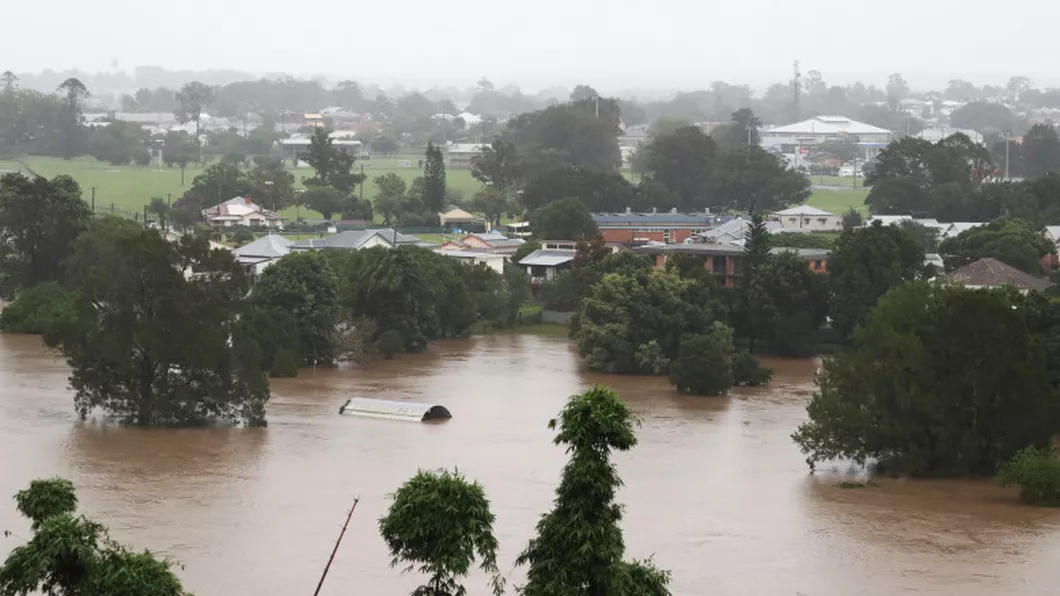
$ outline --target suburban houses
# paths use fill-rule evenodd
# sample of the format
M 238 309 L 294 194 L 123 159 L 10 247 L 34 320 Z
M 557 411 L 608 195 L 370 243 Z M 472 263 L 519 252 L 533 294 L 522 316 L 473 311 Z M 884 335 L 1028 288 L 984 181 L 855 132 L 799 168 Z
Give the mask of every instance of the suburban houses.
M 632 245 L 653 242 L 675 243 L 688 241 L 696 233 L 706 232 L 717 224 L 718 218 L 709 213 L 695 214 L 676 213 L 676 209 L 669 212 L 635 213 L 628 209 L 625 214 L 595 214 L 591 217 L 597 225 L 605 242 L 623 243 Z
M 276 260 L 290 253 L 292 241 L 280 235 L 268 234 L 232 251 L 237 262 L 241 264 L 250 278 L 254 279 Z
M 265 209 L 254 203 L 251 197 L 235 197 L 212 207 L 203 210 L 202 215 L 205 222 L 213 226 L 225 228 L 236 227 L 265 228 L 282 228 L 285 220 L 274 212 Z

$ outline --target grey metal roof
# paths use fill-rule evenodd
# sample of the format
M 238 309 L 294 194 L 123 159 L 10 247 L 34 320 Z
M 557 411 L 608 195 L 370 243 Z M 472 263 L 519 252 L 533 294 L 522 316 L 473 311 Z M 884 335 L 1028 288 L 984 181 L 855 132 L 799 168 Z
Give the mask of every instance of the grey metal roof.
M 637 252 L 647 254 L 662 254 L 683 253 L 700 254 L 706 256 L 742 256 L 745 252 L 745 247 L 727 244 L 690 243 L 688 244 L 651 245 L 633 249 Z M 771 254 L 779 254 L 787 252 L 793 253 L 800 257 L 810 260 L 826 259 L 831 251 L 820 249 L 814 249 L 777 247 L 771 249 Z
M 233 254 L 238 257 L 258 257 L 279 258 L 289 253 L 292 241 L 282 236 L 269 234 L 234 250 Z
M 557 266 L 571 262 L 575 258 L 576 251 L 571 250 L 549 249 L 540 249 L 519 260 L 519 266 Z
M 984 287 L 997 287 L 1010 285 L 1022 290 L 1031 290 L 1042 291 L 1052 286 L 1049 281 L 1032 275 L 993 258 L 983 258 L 958 269 L 943 277 L 949 280 L 961 283 L 967 286 Z
M 350 230 L 319 239 L 309 239 L 296 242 L 291 245 L 291 249 L 339 249 L 356 250 L 361 248 L 373 237 L 378 235 L 388 243 L 393 245 L 395 237 L 398 245 L 419 243 L 419 238 L 414 236 L 402 234 L 391 229 L 373 229 L 371 230 Z
M 709 226 L 713 221 L 713 216 L 706 214 L 655 213 L 643 213 L 641 214 L 593 214 L 592 218 L 598 224 L 631 225 L 658 225 L 667 224 L 698 225 Z

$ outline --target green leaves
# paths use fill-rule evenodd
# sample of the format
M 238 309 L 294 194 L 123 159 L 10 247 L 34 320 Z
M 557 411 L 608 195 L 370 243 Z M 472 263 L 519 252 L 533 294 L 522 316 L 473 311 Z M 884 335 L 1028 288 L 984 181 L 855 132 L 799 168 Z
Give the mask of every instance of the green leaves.
M 156 559 L 150 552 L 133 553 L 110 539 L 105 527 L 82 516 L 74 516 L 77 500 L 73 484 L 62 478 L 32 481 L 30 487 L 16 494 L 19 510 L 33 521 L 33 536 L 28 543 L 14 548 L 0 567 L 0 596 L 25 596 L 42 592 L 55 596 L 101 596 L 123 594 L 134 594 L 142 596 L 186 596 L 180 582 L 170 569 L 170 561 Z
M 478 558 L 481 569 L 493 575 L 495 587 L 502 586 L 496 562 L 497 542 L 492 533 L 493 516 L 483 489 L 477 482 L 469 483 L 457 472 L 421 470 L 397 490 L 393 497 L 394 501 L 385 516 L 380 519 L 380 531 L 392 555 L 391 566 L 407 563 L 406 572 L 415 569 L 430 576 L 429 583 L 417 589 L 413 595 L 434 596 L 465 594 L 465 588 L 456 581 L 467 575 L 473 562 Z

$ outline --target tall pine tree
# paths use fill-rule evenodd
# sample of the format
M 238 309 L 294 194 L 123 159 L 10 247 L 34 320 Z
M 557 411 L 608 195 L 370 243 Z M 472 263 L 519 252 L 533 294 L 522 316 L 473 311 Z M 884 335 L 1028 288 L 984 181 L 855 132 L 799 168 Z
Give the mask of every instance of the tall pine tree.
M 769 259 L 771 247 L 770 234 L 760 213 L 754 213 L 746 232 L 744 249 L 745 265 L 741 295 L 741 302 L 745 314 L 746 328 L 750 343 L 750 351 L 755 351 L 755 339 L 760 333 L 754 312 L 751 304 L 752 288 L 759 283 L 761 272 Z
M 446 179 L 444 159 L 441 149 L 437 146 L 429 142 L 426 150 L 423 177 L 424 177 L 423 194 L 422 198 L 428 212 L 433 215 L 441 212 L 445 205 L 446 197 Z

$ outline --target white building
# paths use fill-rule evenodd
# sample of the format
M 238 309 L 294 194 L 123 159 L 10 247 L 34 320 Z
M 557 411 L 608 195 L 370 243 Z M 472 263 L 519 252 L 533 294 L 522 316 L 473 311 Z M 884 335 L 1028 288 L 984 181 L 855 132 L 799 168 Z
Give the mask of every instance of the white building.
M 959 133 L 968 136 L 972 142 L 983 145 L 984 139 L 983 135 L 974 130 L 966 129 L 943 127 L 934 127 L 925 129 L 915 135 L 917 138 L 936 143 L 951 136 Z
M 298 161 L 308 150 L 312 141 L 312 135 L 304 133 L 297 133 L 279 141 L 282 152 L 283 158 L 292 160 L 298 166 L 310 167 L 306 163 Z M 333 146 L 341 147 L 356 156 L 362 151 L 362 142 L 356 139 L 356 133 L 352 131 L 333 131 L 329 135 Z
M 462 144 L 452 143 L 446 146 L 445 151 L 447 166 L 456 169 L 470 169 L 472 160 L 481 154 L 482 149 L 489 146 L 488 144 L 476 143 L 464 143 Z
M 842 231 L 842 217 L 823 210 L 805 205 L 775 212 L 774 215 L 784 231 L 795 230 L 800 230 L 816 232 L 837 232 Z
M 436 253 L 473 265 L 484 264 L 498 273 L 504 274 L 504 263 L 508 260 L 508 255 L 488 252 L 468 250 L 436 249 Z
M 254 203 L 251 197 L 235 197 L 227 201 L 203 210 L 201 214 L 207 223 L 214 226 L 227 228 L 240 226 L 254 228 L 282 228 L 284 220 L 275 213 L 265 209 Z
M 765 129 L 761 133 L 763 137 L 789 139 L 793 142 L 800 142 L 805 145 L 816 144 L 826 140 L 839 140 L 852 136 L 856 136 L 860 144 L 885 144 L 890 142 L 892 135 L 891 131 L 864 123 L 842 116 L 817 116 L 806 120 L 792 124 Z

